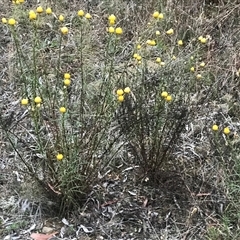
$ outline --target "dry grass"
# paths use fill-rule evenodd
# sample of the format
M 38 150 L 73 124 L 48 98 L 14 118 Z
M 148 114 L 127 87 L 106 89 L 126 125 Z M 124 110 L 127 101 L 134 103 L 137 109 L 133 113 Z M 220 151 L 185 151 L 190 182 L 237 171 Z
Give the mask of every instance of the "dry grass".
M 73 136 L 77 135 L 81 125 L 78 118 L 81 101 L 81 79 L 86 79 L 87 104 L 83 106 L 85 113 L 93 112 L 98 107 L 100 91 L 104 77 L 109 80 L 107 88 L 110 100 L 116 89 L 130 85 L 133 93 L 121 108 L 113 101 L 107 111 L 116 107 L 114 115 L 106 119 L 104 126 L 110 125 L 106 138 L 101 131 L 100 143 L 96 153 L 102 157 L 104 164 L 87 151 L 90 147 L 89 143 L 99 132 L 102 122 L 94 122 L 95 118 L 90 114 L 83 115 L 81 120 L 88 119 L 84 134 L 87 138 L 76 142 L 84 148 L 76 155 L 94 162 L 86 168 L 92 170 L 88 176 L 94 180 L 81 182 L 87 184 L 75 194 L 68 192 L 75 199 L 77 208 L 66 215 L 72 226 L 63 225 L 66 232 L 65 237 L 72 238 L 78 232 L 78 237 L 85 235 L 93 239 L 239 239 L 239 178 L 240 174 L 239 161 L 239 119 L 240 113 L 239 96 L 240 42 L 240 33 L 238 17 L 240 13 L 238 1 L 205 1 L 201 3 L 194 1 L 131 1 L 81 1 L 61 1 L 40 1 L 43 7 L 52 6 L 54 13 L 65 15 L 70 34 L 63 41 L 63 48 L 61 53 L 62 63 L 57 70 L 59 51 L 57 44 L 59 27 L 55 20 L 47 20 L 43 18 L 38 22 L 39 32 L 39 41 L 37 73 L 47 85 L 43 92 L 47 95 L 50 88 L 54 93 L 55 76 L 60 73 L 69 72 L 74 80 L 79 82 L 70 89 L 69 101 L 73 114 L 66 128 Z M 19 102 L 23 94 L 18 56 L 9 28 L 5 25 L 1 24 L 0 95 L 1 124 L 0 141 L 0 161 L 2 172 L 0 180 L 2 190 L 0 215 L 2 216 L 0 235 L 5 236 L 11 232 L 23 236 L 21 229 L 26 229 L 33 223 L 43 221 L 41 213 L 60 207 L 56 203 L 59 189 L 75 189 L 74 184 L 79 184 L 74 176 L 66 174 L 66 179 L 71 179 L 73 185 L 66 180 L 63 185 L 56 185 L 63 175 L 54 175 L 55 179 L 51 179 L 49 164 L 39 152 L 39 140 L 35 134 L 29 117 L 30 111 L 20 106 Z M 141 135 L 140 126 L 147 126 L 149 131 L 156 127 L 153 114 L 147 107 L 154 107 L 155 91 L 157 85 L 159 91 L 167 90 L 173 94 L 174 100 L 169 114 L 159 116 L 169 120 L 165 126 L 169 135 L 173 135 L 176 124 L 183 110 L 187 112 L 187 118 L 181 121 L 181 131 L 172 142 L 167 136 L 158 143 L 161 154 L 166 148 L 171 150 L 162 159 L 163 164 L 158 164 L 159 156 L 152 149 L 158 145 L 152 144 L 155 135 L 147 135 L 149 139 Z M 35 2 L 29 0 L 20 9 L 5 0 L 0 3 L 0 17 L 13 17 L 21 19 L 18 29 L 22 53 L 31 52 L 33 42 L 27 34 L 33 30 L 28 23 L 27 12 L 37 6 Z M 58 109 L 58 103 L 49 101 L 44 109 L 42 122 L 44 129 L 41 137 L 48 148 L 46 152 L 48 159 L 54 159 L 55 153 L 65 143 L 50 143 L 58 133 L 56 117 L 57 111 L 48 109 Z M 119 26 L 123 27 L 124 33 L 113 52 L 109 51 L 107 56 L 105 47 L 108 40 L 106 31 L 108 15 L 114 13 L 117 17 Z M 38 169 L 36 175 L 39 180 L 44 173 L 48 178 L 44 186 L 52 195 L 47 199 L 41 188 L 32 189 L 31 185 L 36 183 L 24 173 L 29 171 L 20 164 L 20 155 L 32 169 Z M 139 43 L 144 45 L 147 39 L 157 38 L 155 34 L 156 29 L 163 33 L 156 48 L 143 47 L 139 52 L 143 55 L 144 68 L 140 75 L 133 56 Z M 79 8 L 90 12 L 92 16 L 91 23 L 83 26 L 84 38 L 79 48 L 80 32 L 76 12 Z M 165 17 L 160 24 L 155 24 L 151 17 L 154 10 L 162 11 Z M 32 62 L 31 54 L 24 54 L 24 64 L 31 66 Z M 34 76 L 34 68 L 24 68 L 25 76 Z M 198 36 L 208 36 L 207 44 L 201 45 L 198 40 Z M 167 64 L 160 68 L 155 59 L 160 56 Z M 142 114 L 148 115 L 145 120 L 139 123 L 136 119 Z M 170 28 L 174 28 L 174 36 L 169 36 L 164 33 Z M 222 134 L 224 127 L 229 127 L 232 132 L 228 135 Z M 219 132 L 214 133 L 211 128 L 213 124 L 219 125 Z M 184 47 L 176 46 L 179 39 L 183 40 Z M 195 77 L 200 72 L 204 78 L 196 81 Z M 189 70 L 193 65 L 197 71 L 193 73 Z M 205 68 L 198 67 L 201 62 L 206 64 Z M 12 228 L 7 228 L 9 216 Z M 172 60 L 172 55 L 176 55 L 176 61 Z M 80 227 L 84 225 L 92 232 Z M 146 88 L 142 88 L 148 83 L 152 83 Z M 11 148 L 11 140 L 16 151 Z M 19 221 L 13 219 L 17 214 Z M 134 105 L 137 101 L 144 104 Z M 105 74 L 108 70 L 112 74 Z

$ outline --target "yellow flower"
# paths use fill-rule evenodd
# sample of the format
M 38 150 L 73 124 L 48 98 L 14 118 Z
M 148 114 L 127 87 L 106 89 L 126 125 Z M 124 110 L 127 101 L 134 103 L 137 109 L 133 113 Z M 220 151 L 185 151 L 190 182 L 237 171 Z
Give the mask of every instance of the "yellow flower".
M 117 91 L 117 95 L 120 96 L 124 94 L 124 93 L 123 89 L 118 89 Z
M 2 23 L 6 24 L 7 23 L 7 19 L 6 18 L 2 18 Z
M 123 31 L 121 27 L 117 27 L 115 30 L 115 32 L 118 36 L 119 35 L 123 34 Z
M 157 30 L 155 34 L 158 36 L 160 35 L 160 31 Z
M 161 58 L 159 57 L 157 57 L 156 60 L 157 63 L 160 63 L 161 62 Z
M 158 16 L 158 19 L 163 19 L 164 17 L 164 16 L 161 12 Z
M 110 33 L 114 33 L 115 31 L 114 27 L 111 27 L 111 25 L 108 29 L 109 34 Z
M 136 53 L 135 52 L 133 56 L 136 60 L 139 55 Z
M 190 69 L 191 72 L 194 72 L 195 70 L 194 66 L 193 68 L 192 66 Z
M 37 104 L 41 103 L 42 101 L 41 97 L 37 96 L 36 98 L 35 96 L 34 102 Z
M 62 160 L 64 156 L 63 155 L 63 154 L 58 153 L 56 156 L 57 160 L 60 161 Z
M 172 35 L 174 32 L 174 30 L 172 28 L 170 29 L 166 32 L 168 35 Z
M 109 22 L 111 21 L 115 21 L 114 22 L 116 21 L 116 16 L 112 14 L 111 15 L 110 14 L 108 18 Z
M 110 26 L 115 25 L 115 21 L 111 20 L 110 19 L 109 24 Z
M 8 20 L 8 24 L 14 26 L 16 23 L 15 19 L 11 18 Z
M 171 102 L 172 101 L 172 97 L 173 96 L 169 95 L 165 98 L 167 102 Z
M 224 134 L 227 135 L 230 133 L 230 129 L 227 127 L 226 126 L 223 130 Z
M 63 15 L 59 15 L 58 19 L 60 20 L 58 21 L 62 21 L 60 22 L 64 21 L 64 16 Z
M 130 93 L 131 91 L 132 90 L 128 87 L 127 87 L 125 88 L 124 89 L 124 93 Z
M 173 60 L 176 60 L 176 56 L 174 54 L 172 57 Z
M 28 99 L 27 98 L 23 98 L 21 101 L 22 106 L 23 105 L 27 105 L 28 103 Z
M 43 11 L 43 9 L 40 5 L 38 8 L 37 6 L 36 12 L 38 13 L 42 13 Z
M 48 14 L 52 14 L 52 9 L 48 7 L 46 10 L 47 15 Z
M 164 91 L 161 93 L 162 98 L 163 96 L 165 99 L 168 95 L 168 92 Z
M 71 84 L 71 80 L 69 79 L 64 79 L 64 84 L 65 86 L 69 86 Z
M 202 61 L 200 64 L 201 67 L 204 67 L 205 65 L 204 61 L 203 63 Z
M 91 19 L 93 17 L 88 13 L 86 13 L 85 18 L 87 19 Z
M 62 27 L 61 30 L 62 34 L 64 35 L 68 34 L 68 30 L 69 31 L 67 27 Z
M 139 61 L 143 60 L 141 59 L 143 58 L 139 55 L 137 55 L 136 59 Z
M 183 41 L 181 40 L 179 40 L 178 43 L 179 46 L 182 46 L 183 45 Z
M 72 76 L 68 73 L 64 73 L 64 79 L 70 79 L 71 77 Z
M 155 46 L 156 45 L 156 41 L 154 40 L 147 40 L 146 43 L 151 46 Z
M 218 131 L 219 128 L 218 125 L 217 126 L 216 124 L 212 126 L 212 130 L 214 131 Z
M 66 108 L 64 107 L 60 107 L 59 110 L 61 113 L 65 113 L 66 112 Z
M 159 14 L 159 12 L 157 11 L 155 11 L 152 16 L 155 18 L 158 18 Z
M 141 50 L 141 45 L 139 43 L 137 46 L 138 51 L 140 48 Z
M 85 14 L 83 10 L 79 10 L 78 13 L 77 13 L 79 17 L 83 17 L 84 15 Z
M 207 39 L 205 38 L 203 38 L 199 41 L 204 44 L 207 42 Z
M 31 20 L 35 20 L 37 17 L 36 13 L 34 11 L 30 11 L 29 14 L 29 19 Z
M 161 66 L 165 66 L 165 62 L 162 62 L 161 60 L 160 64 Z
M 24 0 L 19 0 L 20 3 L 24 3 Z
M 143 62 L 141 60 L 137 62 L 139 65 Z
M 197 79 L 201 79 L 202 77 L 202 75 L 201 74 L 197 74 L 196 77 Z
M 124 97 L 125 96 L 122 95 L 118 96 L 118 100 L 119 102 L 123 102 L 124 101 Z

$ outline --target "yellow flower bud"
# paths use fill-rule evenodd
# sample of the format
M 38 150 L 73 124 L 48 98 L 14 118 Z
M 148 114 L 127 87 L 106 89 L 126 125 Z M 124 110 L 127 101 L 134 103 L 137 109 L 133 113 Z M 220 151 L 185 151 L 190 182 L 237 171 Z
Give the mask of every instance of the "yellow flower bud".
M 121 27 L 117 27 L 115 30 L 115 32 L 118 36 L 119 35 L 123 34 L 123 31 Z
M 42 103 L 42 101 L 41 97 L 37 96 L 36 98 L 35 96 L 34 102 L 37 104 Z
M 63 154 L 58 153 L 56 156 L 57 160 L 60 161 L 63 159 Z
M 87 19 L 91 19 L 93 17 L 88 13 L 86 13 L 85 18 Z
M 83 17 L 85 13 L 84 12 L 83 10 L 79 10 L 78 12 L 78 16 Z
M 48 14 L 52 14 L 52 9 L 48 7 L 46 10 L 47 15 Z

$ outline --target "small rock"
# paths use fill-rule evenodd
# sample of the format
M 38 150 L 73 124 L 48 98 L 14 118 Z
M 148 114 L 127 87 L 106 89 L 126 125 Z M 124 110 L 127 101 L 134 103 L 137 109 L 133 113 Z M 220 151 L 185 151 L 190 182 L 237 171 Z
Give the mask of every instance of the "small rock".
M 47 234 L 54 232 L 55 229 L 50 227 L 43 227 L 42 229 L 42 233 Z

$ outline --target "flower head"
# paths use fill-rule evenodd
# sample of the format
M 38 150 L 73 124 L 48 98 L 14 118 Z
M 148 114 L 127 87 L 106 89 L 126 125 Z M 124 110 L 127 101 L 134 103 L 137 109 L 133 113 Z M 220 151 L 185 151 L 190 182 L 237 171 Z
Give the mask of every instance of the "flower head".
M 88 13 L 86 13 L 85 18 L 87 19 L 91 19 L 93 17 Z
M 109 24 L 110 26 L 115 25 L 115 21 L 111 20 L 110 19 Z
M 159 18 L 158 17 L 160 13 L 157 11 L 155 11 L 152 16 L 155 18 Z
M 196 77 L 197 79 L 201 79 L 202 77 L 202 75 L 201 74 L 197 74 Z
M 28 103 L 28 99 L 27 98 L 23 98 L 21 101 L 22 106 L 23 105 L 27 105 Z
M 192 66 L 190 69 L 191 72 L 194 72 L 195 70 L 194 66 L 193 68 Z
M 155 46 L 156 45 L 156 41 L 154 40 L 147 40 L 146 43 L 151 46 Z
M 225 127 L 223 130 L 224 134 L 227 135 L 231 132 L 230 131 L 229 127 Z
M 140 48 L 141 50 L 141 45 L 139 43 L 136 48 L 139 50 Z
M 204 61 L 203 63 L 202 61 L 200 64 L 201 67 L 204 67 L 205 65 Z
M 64 79 L 70 79 L 71 77 L 72 76 L 68 73 L 64 73 Z
M 172 100 L 172 96 L 170 95 L 166 95 L 168 96 L 164 99 L 168 102 L 171 102 Z
M 207 41 L 207 39 L 205 38 L 203 38 L 199 41 L 203 44 L 205 44 Z
M 64 79 L 64 85 L 66 86 L 70 86 L 71 82 L 71 80 L 69 79 Z
M 60 20 L 58 21 L 62 21 L 60 22 L 64 21 L 64 16 L 63 15 L 59 15 L 58 19 Z
M 115 30 L 115 33 L 118 35 L 122 35 L 123 33 L 123 31 L 121 27 L 117 27 Z
M 110 33 L 114 33 L 115 32 L 115 28 L 111 26 L 108 28 L 108 32 Z
M 124 97 L 125 96 L 122 95 L 118 96 L 118 100 L 119 102 L 123 102 L 124 101 Z
M 214 124 L 212 127 L 213 132 L 214 131 L 218 131 L 219 128 L 218 125 Z
M 161 61 L 160 64 L 161 66 L 165 66 L 165 62 Z
M 56 155 L 56 159 L 59 161 L 61 161 L 63 158 L 64 157 L 63 154 L 59 153 Z
M 39 13 L 39 14 L 43 12 L 43 9 L 40 5 L 38 8 L 37 6 L 36 12 Z
M 159 13 L 158 18 L 159 19 L 163 19 L 164 17 L 165 16 L 161 13 Z
M 7 23 L 7 19 L 6 18 L 2 18 L 2 23 L 6 24 Z
M 174 54 L 172 57 L 173 60 L 176 60 L 176 56 Z
M 205 44 L 207 42 L 207 38 L 205 38 L 202 36 L 201 35 L 198 39 L 201 43 Z
M 137 59 L 138 54 L 136 53 L 134 53 L 133 58 Z
M 136 58 L 139 62 L 140 61 L 142 60 L 142 57 L 139 55 L 137 55 Z
M 67 27 L 63 27 L 62 26 L 61 31 L 63 35 L 67 35 L 69 30 L 68 29 Z
M 77 14 L 79 15 L 77 16 L 83 17 L 85 13 L 84 12 L 83 10 L 79 10 Z
M 154 33 L 158 36 L 160 35 L 160 31 L 158 30 Z
M 59 110 L 61 113 L 65 113 L 66 112 L 66 108 L 64 107 L 60 107 Z
M 112 21 L 116 22 L 114 21 L 116 21 L 116 16 L 113 14 L 109 15 L 108 18 L 109 22 Z
M 47 15 L 48 14 L 52 14 L 52 10 L 49 6 L 46 10 Z
M 128 87 L 127 87 L 125 88 L 124 89 L 124 93 L 130 93 L 131 91 L 132 90 Z
M 16 24 L 16 20 L 14 18 L 10 18 L 8 21 L 8 24 L 12 26 L 14 26 Z
M 156 60 L 157 63 L 161 63 L 161 58 L 159 57 L 157 57 Z
M 178 40 L 178 45 L 181 46 L 183 45 L 183 41 L 182 40 Z
M 37 96 L 36 98 L 35 96 L 34 102 L 37 104 L 42 103 L 42 101 L 41 97 Z
M 168 95 L 168 92 L 164 91 L 161 93 L 162 98 L 163 96 L 165 99 Z
M 174 30 L 172 28 L 170 29 L 166 32 L 168 35 L 172 35 L 174 32 Z
M 35 20 L 37 17 L 37 15 L 32 9 L 29 13 L 29 19 L 31 20 Z
M 118 89 L 117 91 L 117 95 L 120 96 L 124 94 L 124 93 L 123 89 Z

